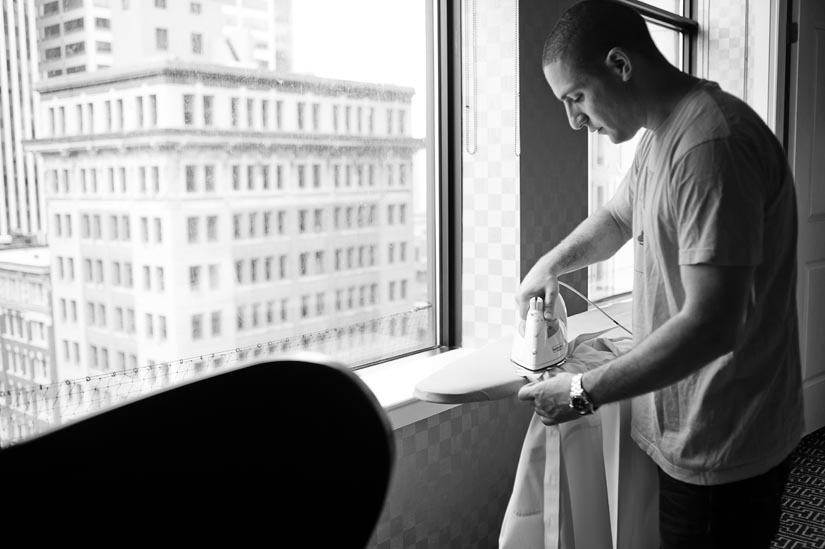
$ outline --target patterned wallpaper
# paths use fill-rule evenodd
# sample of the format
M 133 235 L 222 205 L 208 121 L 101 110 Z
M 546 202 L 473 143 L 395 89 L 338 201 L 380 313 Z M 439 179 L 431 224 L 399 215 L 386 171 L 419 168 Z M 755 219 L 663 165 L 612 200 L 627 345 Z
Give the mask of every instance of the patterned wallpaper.
M 368 547 L 372 549 L 428 548 L 435 549 L 496 548 L 502 519 L 512 489 L 520 451 L 532 410 L 514 397 L 490 402 L 466 404 L 396 430 L 395 435 L 397 454 L 393 477 L 385 506 Z
M 463 268 L 462 286 L 463 316 L 462 337 L 464 346 L 481 347 L 488 339 L 502 336 L 503 328 L 512 326 L 515 314 L 514 296 L 519 284 L 519 161 L 516 148 L 516 0 L 490 2 L 482 0 L 463 0 L 462 7 L 464 26 L 464 67 L 465 141 L 463 149 Z
M 769 28 L 770 8 L 768 0 L 700 0 L 698 8 L 700 31 L 698 47 L 700 75 L 719 84 L 722 89 L 746 101 L 767 120 L 768 114 L 768 97 L 765 81 L 769 76 Z
M 514 299 L 519 280 L 519 161 L 516 136 L 516 1 L 462 0 L 464 60 L 465 119 L 463 157 L 463 309 L 462 344 L 468 347 L 480 347 L 491 338 L 500 337 L 513 323 L 515 315 Z M 498 401 L 466 404 L 396 430 L 397 460 L 387 501 L 369 546 L 378 549 L 415 548 L 497 548 L 501 522 L 511 492 L 520 451 L 532 410 L 514 397 Z

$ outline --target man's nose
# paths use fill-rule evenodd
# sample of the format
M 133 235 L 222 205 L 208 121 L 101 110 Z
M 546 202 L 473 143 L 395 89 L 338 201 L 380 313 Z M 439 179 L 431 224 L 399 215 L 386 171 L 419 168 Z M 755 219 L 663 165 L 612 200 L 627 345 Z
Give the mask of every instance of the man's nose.
M 573 130 L 579 130 L 585 125 L 587 121 L 587 117 L 572 105 L 566 103 L 565 106 L 568 119 L 570 125 Z

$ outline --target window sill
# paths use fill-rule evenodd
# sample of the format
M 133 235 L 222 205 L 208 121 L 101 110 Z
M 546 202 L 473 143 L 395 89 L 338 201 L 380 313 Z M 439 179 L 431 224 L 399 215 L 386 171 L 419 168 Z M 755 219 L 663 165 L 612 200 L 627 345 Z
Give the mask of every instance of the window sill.
M 394 430 L 438 414 L 459 405 L 433 403 L 420 400 L 413 396 L 415 387 L 419 382 L 457 359 L 472 353 L 477 349 L 465 347 L 457 349 L 442 351 L 433 351 L 388 362 L 375 366 L 355 371 L 376 396 L 388 415 L 391 425 Z M 570 341 L 581 334 L 601 331 L 615 325 L 596 309 L 592 308 L 586 312 L 571 316 L 568 320 L 568 334 Z M 629 327 L 632 302 L 630 296 L 623 296 L 608 304 L 600 304 L 601 308 L 625 326 Z M 617 337 L 626 333 L 616 328 L 605 335 Z

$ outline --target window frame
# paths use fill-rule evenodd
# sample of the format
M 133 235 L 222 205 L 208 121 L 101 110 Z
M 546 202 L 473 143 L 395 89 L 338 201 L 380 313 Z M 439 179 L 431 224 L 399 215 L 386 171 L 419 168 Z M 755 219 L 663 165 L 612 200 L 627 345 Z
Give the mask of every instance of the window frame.
M 439 349 L 446 350 L 460 347 L 462 338 L 461 263 L 463 255 L 462 242 L 462 137 L 461 2 L 438 1 L 435 6 L 437 13 L 428 14 L 434 24 L 427 28 L 437 33 L 435 44 L 436 71 L 428 71 L 439 80 L 435 82 L 434 107 L 439 116 L 429 118 L 439 124 L 433 133 L 435 157 L 434 227 L 428 227 L 428 242 L 435 247 L 435 314 L 436 344 Z M 428 44 L 432 44 L 435 40 L 428 36 Z

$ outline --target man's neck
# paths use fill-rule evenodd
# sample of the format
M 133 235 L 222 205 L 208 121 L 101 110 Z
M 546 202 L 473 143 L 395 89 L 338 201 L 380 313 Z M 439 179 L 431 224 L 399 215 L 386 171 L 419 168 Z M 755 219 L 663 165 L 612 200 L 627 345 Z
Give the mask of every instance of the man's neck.
M 663 68 L 656 76 L 646 80 L 647 84 L 642 92 L 646 107 L 644 127 L 655 133 L 670 116 L 682 100 L 698 82 L 697 78 L 682 72 L 674 67 Z

